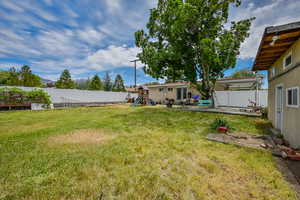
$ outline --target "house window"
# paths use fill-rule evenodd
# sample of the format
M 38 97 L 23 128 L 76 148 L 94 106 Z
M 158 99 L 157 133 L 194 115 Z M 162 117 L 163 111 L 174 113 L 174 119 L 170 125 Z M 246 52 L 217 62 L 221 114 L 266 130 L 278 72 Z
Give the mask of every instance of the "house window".
M 182 100 L 187 99 L 187 94 L 188 96 L 187 89 L 188 88 L 177 88 L 177 100 Z
M 290 107 L 298 107 L 299 105 L 299 88 L 297 87 L 293 88 L 288 88 L 287 91 L 287 106 Z
M 159 88 L 159 92 L 163 92 L 164 90 L 164 88 Z
M 291 66 L 292 64 L 292 55 L 290 52 L 284 59 L 284 68 L 287 68 Z
M 181 100 L 182 98 L 182 89 L 181 88 L 177 88 L 177 100 Z
M 173 92 L 173 88 L 168 88 L 168 92 Z

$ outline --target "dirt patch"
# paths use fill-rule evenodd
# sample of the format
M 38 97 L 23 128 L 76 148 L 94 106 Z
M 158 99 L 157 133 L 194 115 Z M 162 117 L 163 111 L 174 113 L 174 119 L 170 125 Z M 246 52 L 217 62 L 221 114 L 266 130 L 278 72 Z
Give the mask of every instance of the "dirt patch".
M 236 145 L 241 146 L 258 149 L 264 149 L 261 145 L 265 143 L 265 139 L 264 136 L 257 135 L 244 133 L 236 133 L 232 134 L 209 134 L 207 137 L 207 139 L 214 141 L 221 142 L 227 144 L 232 144 Z
M 52 145 L 55 144 L 55 145 L 72 144 L 98 144 L 105 143 L 105 142 L 114 138 L 114 136 L 104 134 L 104 133 L 98 130 L 78 130 L 67 134 L 51 136 L 52 137 L 48 138 L 48 143 Z

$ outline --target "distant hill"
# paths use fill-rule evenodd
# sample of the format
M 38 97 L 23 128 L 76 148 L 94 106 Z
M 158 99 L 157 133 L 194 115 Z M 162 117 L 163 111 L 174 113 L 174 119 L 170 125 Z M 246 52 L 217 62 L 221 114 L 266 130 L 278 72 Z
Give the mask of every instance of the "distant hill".
M 45 79 L 41 77 L 41 80 L 43 84 L 52 83 L 56 82 L 48 79 Z

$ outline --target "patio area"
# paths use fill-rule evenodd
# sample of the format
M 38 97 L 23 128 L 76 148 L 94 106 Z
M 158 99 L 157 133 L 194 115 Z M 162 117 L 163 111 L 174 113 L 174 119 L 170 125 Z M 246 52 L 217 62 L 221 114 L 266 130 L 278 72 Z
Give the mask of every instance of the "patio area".
M 255 112 L 250 112 L 251 108 L 246 108 L 228 107 L 221 107 L 213 108 L 194 106 L 186 106 L 177 108 L 178 109 L 187 111 L 198 112 L 218 113 L 225 114 L 236 115 L 254 117 L 261 117 L 262 115 L 261 113 Z

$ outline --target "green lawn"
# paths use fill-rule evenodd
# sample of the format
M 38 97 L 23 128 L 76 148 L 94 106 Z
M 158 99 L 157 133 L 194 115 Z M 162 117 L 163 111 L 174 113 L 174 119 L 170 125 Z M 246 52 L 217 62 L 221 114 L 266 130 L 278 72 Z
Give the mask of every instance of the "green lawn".
M 229 120 L 237 131 L 260 134 L 264 132 L 263 127 L 268 123 L 260 119 L 252 118 L 170 110 L 160 107 L 131 108 L 126 106 L 99 108 L 77 108 L 73 109 L 33 112 L 29 111 L 5 113 L 0 113 L 0 199 L 28 199 L 32 200 L 61 199 L 183 199 L 191 200 L 198 199 L 296 199 L 295 194 L 277 169 L 271 155 L 266 152 L 211 142 L 205 139 L 210 124 L 216 116 L 223 116 Z

